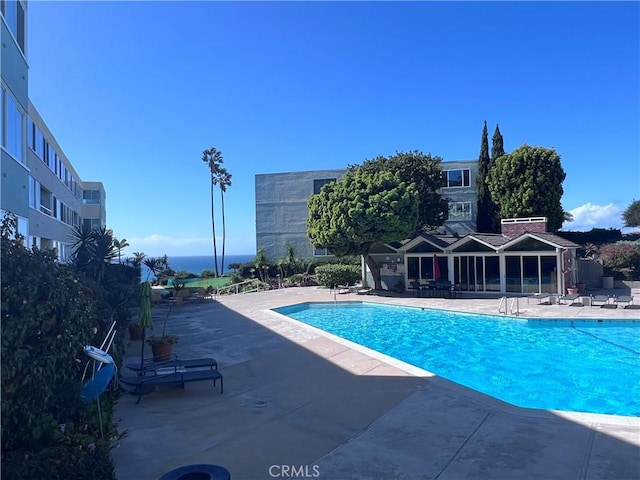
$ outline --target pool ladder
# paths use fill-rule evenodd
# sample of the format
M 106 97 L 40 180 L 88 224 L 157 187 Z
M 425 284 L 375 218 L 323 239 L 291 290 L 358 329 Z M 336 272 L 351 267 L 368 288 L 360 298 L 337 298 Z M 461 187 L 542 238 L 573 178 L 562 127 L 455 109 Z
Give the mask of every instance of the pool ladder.
M 520 315 L 519 304 L 519 297 L 513 297 L 509 308 L 508 301 L 509 300 L 506 296 L 502 296 L 500 300 L 498 308 L 499 313 L 506 315 L 510 313 L 517 316 Z

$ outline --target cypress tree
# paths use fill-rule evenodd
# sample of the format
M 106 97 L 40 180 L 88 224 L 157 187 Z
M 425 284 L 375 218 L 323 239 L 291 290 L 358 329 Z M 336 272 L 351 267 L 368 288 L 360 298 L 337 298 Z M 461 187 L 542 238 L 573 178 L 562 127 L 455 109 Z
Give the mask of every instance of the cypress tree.
M 477 187 L 477 217 L 476 230 L 479 232 L 489 233 L 493 231 L 493 213 L 494 209 L 489 190 L 486 182 L 489 172 L 491 160 L 489 154 L 487 124 L 485 120 L 482 132 L 480 153 L 478 161 L 478 172 L 476 181 Z
M 503 143 L 503 138 L 497 124 L 493 135 L 492 142 L 491 163 L 495 162 L 495 159 L 505 154 Z

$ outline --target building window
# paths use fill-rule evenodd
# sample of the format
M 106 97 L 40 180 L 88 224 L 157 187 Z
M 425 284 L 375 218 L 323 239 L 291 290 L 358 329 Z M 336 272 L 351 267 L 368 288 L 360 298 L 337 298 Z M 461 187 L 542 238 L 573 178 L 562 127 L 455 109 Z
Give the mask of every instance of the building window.
M 331 256 L 332 254 L 325 248 L 318 248 L 314 247 L 314 256 L 316 257 L 320 257 Z
M 13 156 L 17 161 L 23 162 L 23 142 L 24 134 L 23 129 L 24 119 L 24 115 L 19 109 L 11 94 L 3 90 L 5 109 L 3 122 L 5 125 L 6 131 L 3 140 L 3 145 L 9 154 Z
M 5 97 L 6 95 L 4 87 L 0 89 L 0 143 L 3 147 L 5 144 L 5 105 Z
M 8 26 L 19 47 L 23 54 L 25 53 L 25 13 L 23 5 L 19 2 L 15 0 L 4 0 L 0 2 L 0 10 L 5 19 Z
M 83 219 L 83 226 L 92 230 L 98 230 L 102 227 L 101 222 L 99 218 L 87 218 Z
M 471 202 L 449 202 L 449 213 L 448 220 L 456 221 L 467 220 L 472 220 L 471 207 Z
M 334 178 L 330 179 L 318 179 L 313 181 L 314 189 L 314 194 L 319 194 L 322 187 L 327 184 L 330 183 L 334 182 L 337 180 Z
M 84 190 L 83 193 L 83 204 L 101 204 L 100 194 L 100 190 Z
M 443 174 L 445 182 L 445 186 L 450 188 L 455 187 L 470 187 L 470 169 L 460 169 L 458 170 L 447 170 L 443 171 Z

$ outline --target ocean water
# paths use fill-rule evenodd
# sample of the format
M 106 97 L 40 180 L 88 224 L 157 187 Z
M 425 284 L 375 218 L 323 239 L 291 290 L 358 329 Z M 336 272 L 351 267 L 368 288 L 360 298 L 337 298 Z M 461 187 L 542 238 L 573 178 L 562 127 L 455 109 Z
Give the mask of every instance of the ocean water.
M 203 270 L 207 270 L 215 271 L 213 255 L 209 256 L 168 256 L 168 266 L 177 272 L 182 270 L 199 275 Z M 222 273 L 228 273 L 232 271 L 229 267 L 229 263 L 245 263 L 254 259 L 256 255 L 225 255 L 225 265 Z M 147 267 L 142 264 L 142 279 L 146 280 L 149 271 Z M 221 256 L 218 254 L 218 268 L 221 269 Z M 151 274 L 148 279 L 155 278 Z

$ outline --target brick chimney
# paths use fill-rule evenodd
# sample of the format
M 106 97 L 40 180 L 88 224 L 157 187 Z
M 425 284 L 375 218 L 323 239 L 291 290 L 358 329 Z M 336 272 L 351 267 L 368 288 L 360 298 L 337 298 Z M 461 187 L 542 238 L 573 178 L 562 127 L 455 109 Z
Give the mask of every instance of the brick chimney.
M 547 232 L 547 217 L 531 217 L 529 218 L 523 218 L 501 219 L 501 234 L 509 238 L 514 238 L 526 232 L 535 233 L 543 233 Z

